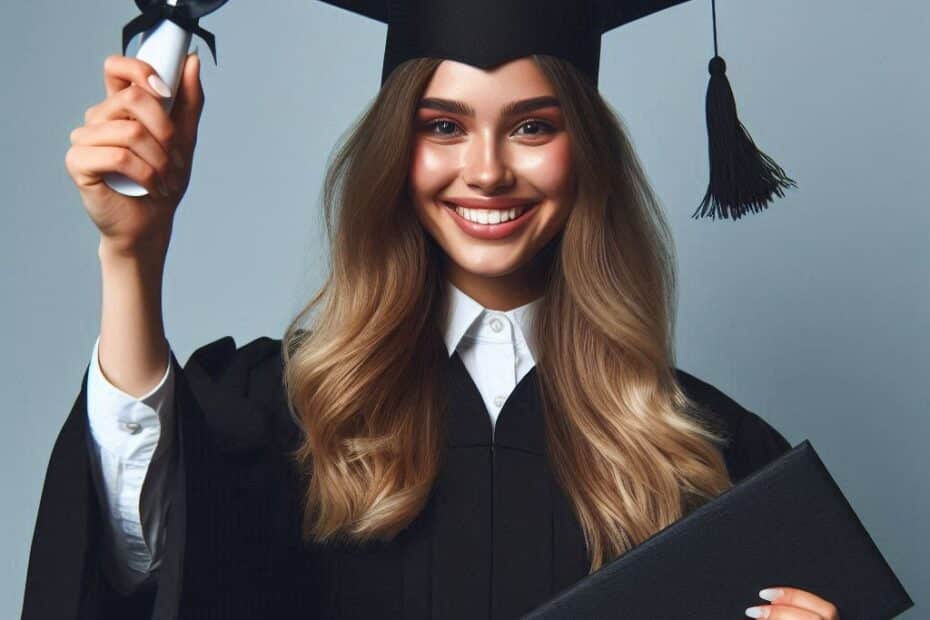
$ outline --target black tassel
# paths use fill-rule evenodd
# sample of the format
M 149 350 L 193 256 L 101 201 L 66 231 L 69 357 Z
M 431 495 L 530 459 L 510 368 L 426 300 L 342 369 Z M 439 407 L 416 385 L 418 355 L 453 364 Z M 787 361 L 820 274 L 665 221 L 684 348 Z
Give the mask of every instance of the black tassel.
M 715 55 L 709 63 L 710 78 L 706 100 L 710 169 L 710 182 L 702 203 L 692 217 L 729 218 L 738 219 L 750 211 L 758 212 L 766 208 L 776 195 L 784 197 L 784 189 L 798 186 L 773 159 L 758 149 L 746 129 L 738 119 L 735 100 L 726 73 L 726 63 L 717 53 L 715 9 L 712 4 L 714 11 L 714 37 Z

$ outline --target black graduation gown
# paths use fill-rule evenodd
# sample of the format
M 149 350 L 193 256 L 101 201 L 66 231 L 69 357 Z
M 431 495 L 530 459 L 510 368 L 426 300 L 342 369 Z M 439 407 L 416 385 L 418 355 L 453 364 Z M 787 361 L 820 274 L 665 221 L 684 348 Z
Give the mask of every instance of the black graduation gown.
M 428 505 L 415 521 L 393 541 L 359 546 L 301 546 L 299 532 L 301 485 L 284 454 L 300 440 L 300 430 L 288 412 L 281 384 L 281 340 L 261 337 L 239 348 L 228 335 L 196 350 L 182 370 L 173 354 L 177 424 L 175 490 L 167 521 L 166 550 L 156 583 L 120 597 L 102 574 L 100 557 L 103 516 L 91 477 L 86 404 L 87 370 L 75 403 L 56 440 L 46 474 L 29 559 L 23 614 L 25 620 L 80 618 L 239 619 L 278 618 L 499 619 L 519 617 L 588 573 L 583 536 L 566 497 L 557 487 L 547 464 L 534 368 L 520 381 L 500 412 L 492 446 L 490 421 L 478 390 L 457 354 L 450 357 L 445 380 L 450 408 L 446 458 Z M 691 397 L 714 410 L 731 439 L 724 455 L 731 476 L 736 482 L 791 448 L 788 442 L 766 422 L 708 384 L 676 368 L 681 385 Z

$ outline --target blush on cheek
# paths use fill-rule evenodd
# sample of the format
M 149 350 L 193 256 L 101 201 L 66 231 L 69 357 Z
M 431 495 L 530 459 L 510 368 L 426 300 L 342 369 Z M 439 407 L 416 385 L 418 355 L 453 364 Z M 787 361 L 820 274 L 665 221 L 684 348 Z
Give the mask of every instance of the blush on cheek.
M 415 191 L 421 195 L 435 193 L 453 181 L 458 171 L 457 161 L 447 148 L 444 153 L 425 144 L 415 146 L 412 158 L 410 173 L 410 179 Z
M 415 151 L 413 159 L 412 174 L 418 181 L 423 182 L 436 173 L 441 170 L 441 159 L 436 156 L 427 149 L 421 148 Z
M 532 184 L 542 192 L 553 198 L 565 197 L 570 189 L 572 177 L 572 165 L 570 144 L 568 139 L 558 139 L 552 141 L 543 148 L 527 151 L 521 155 L 521 160 L 515 165 L 521 174 Z

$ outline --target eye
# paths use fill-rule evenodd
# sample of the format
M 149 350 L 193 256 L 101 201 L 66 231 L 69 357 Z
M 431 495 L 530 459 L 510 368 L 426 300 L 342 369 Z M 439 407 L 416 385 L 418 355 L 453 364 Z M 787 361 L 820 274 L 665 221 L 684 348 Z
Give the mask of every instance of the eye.
M 435 135 L 444 136 L 446 137 L 455 135 L 455 134 L 440 130 L 441 131 L 434 131 L 437 129 L 450 129 L 454 130 L 457 129 L 457 125 L 452 121 L 445 119 L 440 119 L 426 123 L 426 127 Z
M 447 119 L 439 119 L 426 123 L 425 126 L 433 135 L 448 137 L 456 136 L 455 132 L 460 129 L 456 123 Z M 525 136 L 537 136 L 552 133 L 556 130 L 550 123 L 536 119 L 523 122 L 517 129 L 530 128 L 531 130 L 521 135 Z
M 533 132 L 522 134 L 532 136 L 541 135 L 554 132 L 554 128 L 552 125 L 544 121 L 534 119 L 523 123 L 518 128 L 532 127 L 537 129 Z

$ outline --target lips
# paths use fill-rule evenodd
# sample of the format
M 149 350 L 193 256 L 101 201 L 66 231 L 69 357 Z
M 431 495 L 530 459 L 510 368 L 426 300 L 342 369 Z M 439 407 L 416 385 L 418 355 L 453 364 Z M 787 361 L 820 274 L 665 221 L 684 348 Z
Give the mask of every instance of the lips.
M 501 210 L 521 206 L 532 206 L 539 202 L 539 199 L 528 197 L 498 198 L 488 199 L 466 198 L 459 198 L 454 197 L 440 200 L 445 205 L 451 207 L 459 206 L 470 209 L 496 209 Z
M 513 204 L 512 206 L 500 207 L 493 207 L 489 206 L 479 207 L 470 207 L 462 204 L 444 201 L 440 204 L 453 210 L 459 207 L 470 209 L 476 209 L 499 210 L 505 211 L 514 208 L 523 208 L 524 210 L 528 210 L 536 206 L 539 202 L 524 202 Z
M 501 240 L 511 236 L 522 230 L 533 217 L 538 210 L 539 201 L 532 203 L 522 202 L 518 204 L 531 204 L 517 218 L 503 223 L 491 224 L 484 224 L 470 221 L 461 216 L 451 205 L 443 203 L 447 208 L 452 219 L 462 232 L 472 237 L 485 240 Z

